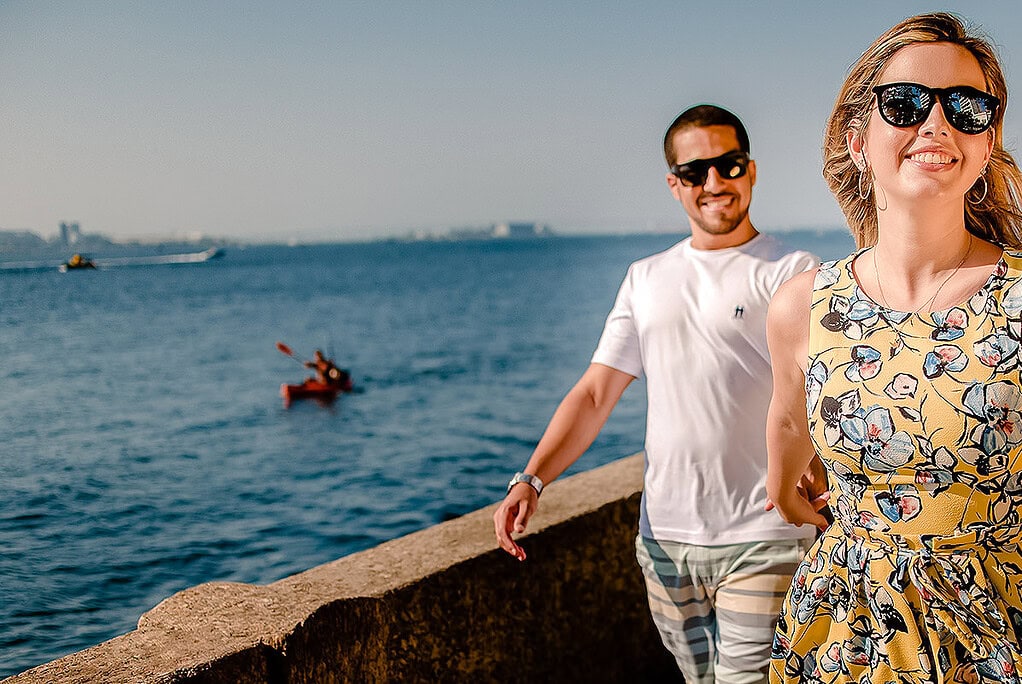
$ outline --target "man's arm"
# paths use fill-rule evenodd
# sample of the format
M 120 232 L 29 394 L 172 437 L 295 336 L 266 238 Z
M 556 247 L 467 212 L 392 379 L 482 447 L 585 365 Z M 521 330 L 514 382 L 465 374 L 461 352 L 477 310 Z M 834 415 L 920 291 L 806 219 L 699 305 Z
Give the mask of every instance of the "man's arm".
M 767 440 L 768 462 L 767 487 L 768 497 L 785 521 L 799 526 L 809 522 L 822 530 L 829 525 L 827 518 L 819 512 L 811 501 L 825 485 L 826 479 L 810 438 L 806 410 L 805 377 L 804 363 L 808 355 L 808 340 L 812 291 L 816 271 L 809 271 L 796 276 L 780 287 L 770 303 L 767 320 L 767 336 L 773 375 L 773 392 L 767 418 Z
M 560 403 L 523 472 L 537 476 L 544 484 L 553 481 L 583 454 L 593 442 L 626 388 L 635 378 L 630 374 L 594 362 Z M 517 483 L 509 492 L 494 514 L 495 533 L 499 546 L 519 560 L 526 560 L 524 551 L 511 537 L 511 532 L 522 533 L 538 507 L 538 493 L 527 483 Z

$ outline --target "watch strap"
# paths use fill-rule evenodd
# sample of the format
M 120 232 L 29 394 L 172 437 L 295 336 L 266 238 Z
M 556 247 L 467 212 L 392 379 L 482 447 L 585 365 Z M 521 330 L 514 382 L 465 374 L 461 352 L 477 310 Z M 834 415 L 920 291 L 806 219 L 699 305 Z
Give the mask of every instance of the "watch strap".
M 517 472 L 508 483 L 507 489 L 508 493 L 516 484 L 523 483 L 529 484 L 536 492 L 538 497 L 542 492 L 544 485 L 541 479 L 535 475 L 525 473 L 521 472 Z

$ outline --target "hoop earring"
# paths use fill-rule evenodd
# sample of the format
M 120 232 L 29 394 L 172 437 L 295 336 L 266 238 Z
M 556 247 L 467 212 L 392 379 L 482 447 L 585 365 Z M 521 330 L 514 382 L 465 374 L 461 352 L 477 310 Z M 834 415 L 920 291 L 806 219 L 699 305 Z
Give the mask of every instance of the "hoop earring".
M 966 199 L 970 204 L 977 205 L 983 203 L 988 193 L 988 184 L 985 175 L 987 168 L 985 166 L 978 180 L 983 180 L 983 188 L 981 196 L 975 201 L 969 198 L 967 192 Z M 971 193 L 972 188 L 970 188 Z
M 858 177 L 857 188 L 859 198 L 864 201 L 869 200 L 869 196 L 872 189 L 871 187 L 864 191 L 863 188 L 863 177 L 865 172 L 868 168 L 868 165 L 864 165 L 860 170 Z

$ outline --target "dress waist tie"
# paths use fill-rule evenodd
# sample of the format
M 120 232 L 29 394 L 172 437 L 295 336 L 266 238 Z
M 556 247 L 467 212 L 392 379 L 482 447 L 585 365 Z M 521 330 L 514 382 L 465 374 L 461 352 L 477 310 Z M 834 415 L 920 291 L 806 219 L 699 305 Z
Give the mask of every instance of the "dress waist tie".
M 918 592 L 925 612 L 946 629 L 978 660 L 995 658 L 1017 674 L 1022 672 L 1022 659 L 1009 616 L 992 584 L 982 561 L 981 552 L 987 549 L 1003 549 L 1022 542 L 1022 525 L 986 528 L 957 536 L 923 538 L 920 542 L 913 539 L 860 528 L 854 530 L 853 539 L 860 538 L 869 546 L 892 546 L 901 557 L 908 556 L 905 568 L 908 579 Z M 906 543 L 898 544 L 896 538 Z

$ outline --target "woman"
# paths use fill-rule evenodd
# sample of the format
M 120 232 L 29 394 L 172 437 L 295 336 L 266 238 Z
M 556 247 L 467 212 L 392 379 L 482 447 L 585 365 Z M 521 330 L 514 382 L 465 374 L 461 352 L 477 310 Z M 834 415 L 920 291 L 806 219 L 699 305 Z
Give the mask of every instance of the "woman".
M 785 521 L 814 524 L 826 530 L 799 566 L 780 616 L 772 655 L 771 682 L 1018 682 L 1022 664 L 1022 558 L 1018 544 L 1022 536 L 1022 394 L 1019 389 L 1020 343 L 1022 339 L 1022 254 L 1011 252 L 1022 244 L 1021 177 L 1012 157 L 1002 148 L 1002 123 L 1007 94 L 1003 74 L 991 46 L 952 15 L 940 13 L 908 18 L 877 39 L 853 67 L 839 95 L 826 132 L 824 173 L 856 236 L 858 252 L 790 280 L 774 297 L 767 322 L 775 390 L 768 420 L 768 493 Z M 828 466 L 835 522 L 831 527 L 798 490 L 799 478 L 816 451 Z

